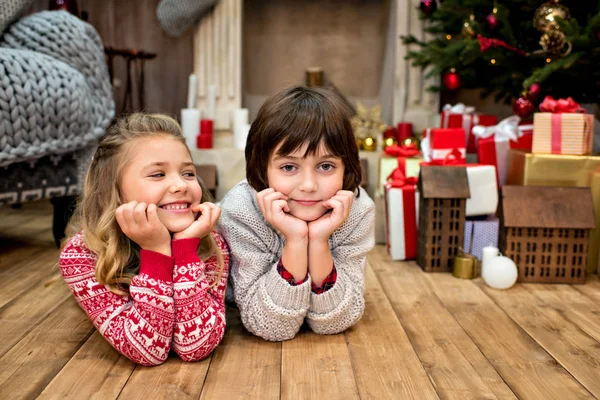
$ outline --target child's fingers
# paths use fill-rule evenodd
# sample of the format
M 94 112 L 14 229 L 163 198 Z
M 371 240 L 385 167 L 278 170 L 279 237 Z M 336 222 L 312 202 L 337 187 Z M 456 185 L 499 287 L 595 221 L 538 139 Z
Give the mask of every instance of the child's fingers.
M 286 200 L 280 200 L 282 199 L 278 200 L 274 200 L 271 204 L 271 214 L 274 215 L 281 212 L 282 211 L 287 212 L 285 211 L 286 207 L 289 213 L 289 208 Z
M 275 190 L 271 188 L 268 188 L 258 193 L 257 194 L 256 196 L 259 207 L 264 214 L 265 208 L 264 201 L 264 197 L 268 194 L 275 192 Z
M 149 204 L 147 208 L 147 214 L 148 222 L 152 227 L 156 227 L 160 224 L 162 224 L 159 219 L 158 214 L 157 212 L 158 208 L 155 204 Z
M 214 208 L 210 208 L 212 209 L 211 220 L 211 227 L 214 227 L 216 224 L 221 214 L 221 209 L 215 206 Z
M 124 216 L 124 210 L 125 208 L 123 204 L 122 206 L 118 207 L 115 212 L 115 217 L 122 231 L 123 231 L 126 235 L 129 230 L 127 222 Z
M 133 217 L 136 225 L 140 227 L 147 225 L 148 221 L 146 213 L 146 210 L 148 205 L 144 202 L 140 202 L 134 207 L 133 212 Z

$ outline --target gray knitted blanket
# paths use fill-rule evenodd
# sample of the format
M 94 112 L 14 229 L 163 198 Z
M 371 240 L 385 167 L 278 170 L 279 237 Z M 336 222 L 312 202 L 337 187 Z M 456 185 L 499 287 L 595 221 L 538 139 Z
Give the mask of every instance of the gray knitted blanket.
M 101 38 L 92 26 L 64 11 L 48 11 L 34 14 L 11 25 L 0 37 L 0 167 L 21 161 L 36 159 L 49 154 L 61 154 L 85 148 L 98 140 L 114 116 L 114 103 Z

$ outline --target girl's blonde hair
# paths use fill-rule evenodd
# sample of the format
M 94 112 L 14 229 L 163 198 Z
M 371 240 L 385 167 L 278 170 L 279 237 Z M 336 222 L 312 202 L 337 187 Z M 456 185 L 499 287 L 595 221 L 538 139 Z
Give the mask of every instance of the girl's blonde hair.
M 120 199 L 120 174 L 128 159 L 129 150 L 136 144 L 136 139 L 156 137 L 170 137 L 186 145 L 179 123 L 169 116 L 161 114 L 134 113 L 117 121 L 100 140 L 99 144 L 86 175 L 83 193 L 79 201 L 69 228 L 68 238 L 82 230 L 86 246 L 97 255 L 95 274 L 98 282 L 109 286 L 114 293 L 128 294 L 128 288 L 133 277 L 138 274 L 140 261 L 139 246 L 123 233 L 115 217 L 115 211 L 122 203 Z M 223 256 L 212 234 L 202 238 L 197 252 L 203 261 L 214 255 L 217 257 L 220 270 L 212 286 L 220 281 L 223 269 Z M 202 190 L 201 202 L 212 201 L 212 197 L 199 179 Z

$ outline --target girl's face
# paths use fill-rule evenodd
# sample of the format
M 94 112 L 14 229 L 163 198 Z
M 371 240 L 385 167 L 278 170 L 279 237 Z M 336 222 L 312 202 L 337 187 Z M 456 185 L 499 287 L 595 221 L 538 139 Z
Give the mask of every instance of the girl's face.
M 315 155 L 309 155 L 303 158 L 308 144 L 292 153 L 285 156 L 276 155 L 281 144 L 274 149 L 269 161 L 267 171 L 268 184 L 271 188 L 288 196 L 288 204 L 291 215 L 302 220 L 309 222 L 317 219 L 328 211 L 321 203 L 329 199 L 342 189 L 344 176 L 344 166 L 341 159 L 330 154 L 322 143 Z
M 171 233 L 181 232 L 193 223 L 195 218 L 192 208 L 200 203 L 202 191 L 196 177 L 196 171 L 187 147 L 176 139 L 166 136 L 159 136 L 151 138 L 137 139 L 128 150 L 130 158 L 123 169 L 120 177 L 121 199 L 123 203 L 134 201 L 158 205 L 158 218 Z

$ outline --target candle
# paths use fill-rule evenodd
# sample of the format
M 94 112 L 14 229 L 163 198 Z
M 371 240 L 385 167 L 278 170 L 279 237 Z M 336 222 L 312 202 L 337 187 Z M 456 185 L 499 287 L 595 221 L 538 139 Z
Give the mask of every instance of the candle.
M 248 134 L 249 128 L 245 127 L 248 125 L 248 109 L 234 109 L 233 112 L 233 125 L 234 143 L 234 147 L 240 149 L 245 149 L 246 139 Z
M 397 124 L 397 135 L 398 133 L 397 139 L 400 144 L 404 139 L 405 139 L 409 138 L 413 136 L 413 123 L 401 122 Z
M 196 75 L 192 74 L 189 76 L 188 91 L 188 95 L 187 108 L 192 110 L 195 106 L 196 100 L 197 80 Z
M 213 135 L 213 120 L 211 119 L 202 119 L 198 122 L 200 122 L 200 135 Z
M 482 259 L 481 268 L 481 272 L 482 276 L 485 275 L 487 267 L 488 267 L 490 260 L 491 260 L 501 255 L 499 252 L 498 248 L 495 247 L 491 245 L 483 248 Z
M 213 120 L 209 119 L 202 119 L 200 122 L 200 135 L 197 136 L 197 147 L 200 149 L 207 149 L 213 147 Z
M 476 257 L 468 254 L 464 254 L 455 257 L 454 259 L 452 275 L 456 277 L 463 279 L 471 279 L 476 278 L 479 274 L 479 268 L 478 261 Z
M 181 123 L 182 133 L 186 140 L 186 143 L 189 148 L 192 149 L 196 148 L 196 138 L 199 132 L 199 127 L 201 116 L 200 110 L 191 108 L 181 109 Z
M 216 87 L 214 84 L 208 86 L 208 91 L 207 102 L 208 106 L 207 111 L 207 118 L 213 120 L 215 119 L 216 107 Z

